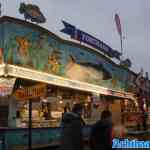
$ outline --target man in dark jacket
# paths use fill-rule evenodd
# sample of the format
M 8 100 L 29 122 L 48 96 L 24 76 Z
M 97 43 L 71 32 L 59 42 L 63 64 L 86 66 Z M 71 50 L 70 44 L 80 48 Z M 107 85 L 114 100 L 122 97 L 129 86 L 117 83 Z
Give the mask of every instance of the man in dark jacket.
M 82 132 L 82 128 L 84 124 L 84 123 L 81 117 L 82 111 L 82 105 L 78 104 L 75 104 L 72 110 L 72 112 L 68 112 L 63 115 L 62 120 L 61 126 L 62 130 L 61 141 L 62 148 L 60 149 L 65 150 L 83 150 L 83 143 Z
M 101 120 L 97 121 L 93 126 L 91 130 L 90 139 L 90 146 L 91 150 L 111 150 L 112 148 L 112 118 L 111 120 L 112 116 L 112 115 L 110 111 L 106 110 L 104 110 L 101 115 Z

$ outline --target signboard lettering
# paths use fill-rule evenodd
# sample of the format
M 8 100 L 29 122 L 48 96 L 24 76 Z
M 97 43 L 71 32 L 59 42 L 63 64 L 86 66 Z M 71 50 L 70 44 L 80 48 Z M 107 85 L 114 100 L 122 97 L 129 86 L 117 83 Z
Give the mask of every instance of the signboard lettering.
M 63 23 L 65 27 L 65 28 L 60 31 L 62 32 L 70 35 L 72 39 L 79 40 L 77 41 L 83 42 L 101 51 L 105 54 L 106 54 L 110 57 L 120 59 L 121 53 L 115 50 L 114 50 L 106 44 L 100 40 L 94 37 L 89 34 L 82 31 L 78 29 L 76 29 L 76 27 L 64 21 L 63 22 Z
M 46 85 L 44 84 L 39 84 L 41 85 L 37 85 L 30 87 L 29 87 L 18 89 L 16 90 L 15 95 L 18 99 L 24 99 L 24 100 L 33 98 L 45 96 L 46 92 Z

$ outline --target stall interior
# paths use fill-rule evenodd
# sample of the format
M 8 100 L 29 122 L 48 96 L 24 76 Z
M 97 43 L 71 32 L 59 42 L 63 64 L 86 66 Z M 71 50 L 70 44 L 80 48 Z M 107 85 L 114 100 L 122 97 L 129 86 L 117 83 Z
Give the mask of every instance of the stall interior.
M 8 111 L 3 111 L 3 115 L 1 115 L 6 117 L 0 117 L 2 121 L 2 118 L 8 118 L 7 123 L 5 120 L 1 126 L 16 127 L 24 128 L 28 127 L 28 123 L 29 117 L 28 113 L 29 111 L 29 98 L 32 102 L 32 126 L 36 128 L 39 127 L 56 127 L 60 126 L 61 120 L 63 113 L 71 111 L 74 104 L 79 103 L 83 106 L 83 111 L 82 116 L 86 124 L 92 124 L 96 122 L 100 117 L 101 112 L 105 109 L 109 109 L 112 113 L 113 117 L 113 121 L 116 123 L 122 123 L 127 127 L 136 125 L 136 115 L 139 111 L 136 101 L 129 100 L 123 99 L 119 99 L 119 98 L 106 95 L 93 95 L 93 93 L 83 92 L 85 91 L 80 91 L 68 88 L 60 87 L 48 84 L 44 84 L 39 82 L 17 78 L 14 86 L 13 91 L 11 96 L 5 98 L 5 108 L 2 104 L 2 99 L 1 101 L 0 110 L 4 109 Z M 6 101 L 9 102 L 6 107 Z
M 17 79 L 17 85 L 15 85 L 13 97 L 14 96 L 16 100 L 16 126 L 19 127 L 28 127 L 28 117 L 29 103 L 28 99 L 30 98 L 32 101 L 32 126 L 35 127 L 56 127 L 60 126 L 60 124 L 63 113 L 71 111 L 74 104 L 79 103 L 83 106 L 83 111 L 82 116 L 86 123 L 89 124 L 93 123 L 97 118 L 93 116 L 92 112 L 94 112 L 94 109 L 98 109 L 92 105 L 92 97 L 91 93 L 80 91 L 75 90 L 67 88 L 50 85 L 45 84 L 43 87 L 43 83 L 35 83 L 32 81 L 25 80 L 21 79 Z M 46 91 L 44 94 L 40 91 Z M 45 90 L 42 89 L 45 88 Z M 34 96 L 33 98 L 31 97 Z
M 128 128 L 135 129 L 133 130 L 137 130 L 141 129 L 137 126 L 143 126 L 143 120 L 145 116 L 139 107 L 139 105 L 137 100 L 136 97 L 134 101 L 128 100 L 123 100 L 121 104 L 122 112 L 121 110 L 122 114 L 122 121 L 124 125 Z M 150 114 L 149 116 L 150 108 L 148 104 L 146 107 L 145 103 L 143 106 L 147 115 L 146 119 L 146 123 L 149 127 L 150 123 Z

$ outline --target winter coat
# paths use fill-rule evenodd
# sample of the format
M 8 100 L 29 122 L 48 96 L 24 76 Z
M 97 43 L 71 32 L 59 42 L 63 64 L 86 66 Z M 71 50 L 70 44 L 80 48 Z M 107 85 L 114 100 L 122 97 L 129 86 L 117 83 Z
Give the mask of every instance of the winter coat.
M 107 120 L 108 121 L 103 120 L 105 121 L 99 120 L 101 121 L 98 121 L 92 126 L 90 136 L 90 146 L 91 150 L 111 150 L 112 148 L 112 124 L 111 122 Z
M 80 117 L 76 114 L 71 112 L 68 112 L 64 114 L 62 118 L 61 127 L 61 144 L 62 150 L 83 150 L 83 143 L 82 132 L 82 128 L 84 124 L 82 118 Z

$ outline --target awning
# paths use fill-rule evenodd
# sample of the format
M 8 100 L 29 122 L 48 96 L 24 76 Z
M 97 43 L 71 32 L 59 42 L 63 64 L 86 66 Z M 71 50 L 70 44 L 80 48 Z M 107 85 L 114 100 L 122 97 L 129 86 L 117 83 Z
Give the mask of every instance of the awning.
M 4 64 L 0 66 L 0 75 L 3 76 L 10 76 L 18 78 L 28 79 L 36 81 L 43 82 L 48 84 L 52 84 L 52 85 L 65 87 L 80 90 L 90 92 L 100 94 L 113 96 L 128 99 L 134 99 L 134 97 L 132 93 L 129 93 L 121 91 L 114 90 L 100 86 L 95 85 L 73 80 L 70 80 L 62 77 L 58 77 L 58 76 L 42 72 L 34 70 L 21 67 L 13 65 Z

